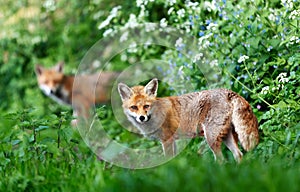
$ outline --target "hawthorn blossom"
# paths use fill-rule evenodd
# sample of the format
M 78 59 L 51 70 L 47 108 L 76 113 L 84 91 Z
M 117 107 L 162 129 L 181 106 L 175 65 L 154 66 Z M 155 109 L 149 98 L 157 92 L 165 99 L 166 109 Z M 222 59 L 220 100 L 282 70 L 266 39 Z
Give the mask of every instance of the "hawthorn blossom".
M 160 20 L 160 27 L 164 28 L 167 27 L 168 23 L 166 19 L 167 18 L 164 18 Z
M 102 29 L 108 25 L 109 25 L 110 21 L 117 16 L 119 9 L 121 9 L 121 6 L 116 6 L 118 7 L 114 7 L 111 11 L 110 14 L 98 27 L 99 30 Z
M 241 63 L 250 58 L 248 57 L 250 56 L 244 55 L 240 56 L 240 58 L 238 59 L 238 63 Z
M 269 91 L 270 87 L 269 89 L 269 86 L 266 86 L 262 88 L 261 93 L 262 94 L 266 95 Z

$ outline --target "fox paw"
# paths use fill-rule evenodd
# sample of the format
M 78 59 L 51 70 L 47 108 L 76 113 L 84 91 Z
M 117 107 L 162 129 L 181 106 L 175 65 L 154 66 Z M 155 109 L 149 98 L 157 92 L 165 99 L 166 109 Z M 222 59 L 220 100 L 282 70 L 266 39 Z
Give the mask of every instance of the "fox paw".
M 77 127 L 78 123 L 78 120 L 77 119 L 73 119 L 71 122 L 71 124 L 73 127 Z

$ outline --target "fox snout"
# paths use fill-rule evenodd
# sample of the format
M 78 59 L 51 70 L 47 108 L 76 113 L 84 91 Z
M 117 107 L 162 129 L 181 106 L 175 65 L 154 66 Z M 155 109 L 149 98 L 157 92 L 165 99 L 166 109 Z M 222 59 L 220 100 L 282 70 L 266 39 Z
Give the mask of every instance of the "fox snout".
M 151 115 L 139 115 L 141 116 L 137 116 L 136 119 L 137 122 L 141 123 L 149 121 L 151 117 Z
M 149 121 L 151 117 L 150 110 L 150 105 L 146 104 L 144 105 L 133 105 L 129 107 L 128 113 L 132 115 L 131 116 L 136 120 L 136 122 L 140 123 L 144 123 Z
M 56 87 L 52 87 L 52 88 L 46 85 L 40 85 L 40 88 L 47 96 L 55 94 L 55 93 L 57 89 Z

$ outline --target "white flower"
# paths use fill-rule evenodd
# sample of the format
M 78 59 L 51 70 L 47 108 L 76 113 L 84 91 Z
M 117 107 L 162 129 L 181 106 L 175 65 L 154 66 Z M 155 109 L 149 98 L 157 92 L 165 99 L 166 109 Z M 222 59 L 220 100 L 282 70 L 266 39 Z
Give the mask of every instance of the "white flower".
M 101 23 L 98 27 L 99 30 L 107 26 L 108 25 L 109 25 L 111 19 L 108 19 L 109 17 Z
M 172 5 L 176 4 L 176 0 L 167 0 L 167 3 L 172 6 Z
M 132 14 L 131 13 L 128 21 L 125 25 L 125 28 L 134 28 L 138 26 L 138 21 L 137 23 L 136 15 Z
M 268 17 L 269 20 L 273 22 L 275 22 L 276 17 L 275 16 L 273 13 L 270 13 Z
M 154 31 L 156 29 L 156 25 L 158 24 L 152 23 L 145 23 L 145 28 L 146 32 Z
M 188 1 L 187 3 L 187 7 L 194 9 L 198 7 L 199 3 L 197 2 L 192 2 Z
M 175 7 L 171 7 L 168 11 L 167 14 L 169 15 L 173 12 L 174 8 Z
M 238 63 L 241 63 L 250 58 L 248 57 L 250 56 L 244 55 L 240 56 L 240 58 L 238 59 Z
M 136 42 L 132 42 L 129 46 L 128 51 L 130 53 L 136 53 L 138 51 Z
M 280 78 L 287 77 L 287 73 L 283 72 L 285 73 L 280 73 L 277 78 Z
M 266 86 L 262 88 L 261 93 L 262 94 L 267 94 L 269 91 L 269 86 Z
M 53 0 L 47 0 L 43 3 L 43 7 L 46 8 L 47 11 L 54 11 L 56 8 L 56 2 Z
M 207 30 L 210 30 L 215 31 L 216 30 L 218 25 L 214 23 L 211 22 L 207 27 Z
M 277 78 L 279 83 L 282 83 L 283 84 L 288 82 L 289 80 L 287 77 L 287 73 L 280 73 Z
M 104 30 L 103 37 L 109 36 L 108 35 L 112 33 L 113 33 L 113 29 L 111 28 L 107 29 L 105 32 Z
M 290 40 L 289 44 L 293 45 L 294 43 L 298 44 L 300 42 L 300 38 L 296 36 L 292 36 L 290 39 Z
M 177 11 L 177 12 L 178 17 L 182 17 L 181 18 L 185 16 L 185 10 L 183 9 L 181 9 Z
M 136 0 L 136 3 L 137 7 L 141 7 L 144 3 L 144 1 L 142 0 Z
M 176 48 L 184 46 L 183 41 L 183 39 L 181 37 L 177 39 L 175 45 Z
M 218 60 L 216 58 L 214 61 L 213 59 L 210 63 L 210 66 L 213 67 L 218 65 Z
M 274 92 L 280 89 L 280 87 L 273 87 L 272 90 L 272 92 Z
M 121 6 L 116 6 L 118 7 L 114 7 L 111 11 L 110 14 L 98 27 L 99 30 L 102 29 L 108 25 L 109 25 L 110 21 L 117 16 L 118 10 L 121 9 Z
M 125 33 L 124 32 L 120 38 L 120 42 L 123 42 L 127 40 L 128 39 L 128 35 L 129 33 L 127 30 Z
M 127 55 L 125 54 L 121 54 L 121 58 L 120 56 L 121 61 L 127 61 Z
M 282 5 L 288 7 L 286 8 L 292 9 L 293 7 L 293 0 L 281 0 Z
M 138 16 L 138 18 L 143 18 L 144 17 L 146 13 L 145 6 L 141 6 L 141 8 L 140 12 Z
M 195 55 L 192 61 L 194 63 L 195 63 L 200 60 L 203 56 L 203 53 L 199 53 Z
M 295 20 L 296 18 L 299 19 L 300 15 L 300 9 L 296 10 L 293 10 L 290 15 L 289 18 L 290 19 Z
M 213 11 L 214 11 L 218 8 L 216 8 L 215 3 L 214 1 L 211 2 L 205 1 L 203 6 L 204 6 L 205 9 L 210 12 Z
M 163 18 L 162 20 L 161 18 L 160 25 L 162 28 L 168 27 L 166 26 L 168 25 L 167 22 L 166 18 Z
M 123 8 L 121 6 L 117 6 L 115 7 L 111 10 L 110 15 L 113 15 L 111 16 L 116 17 L 119 10 L 119 9 Z
M 210 33 L 208 34 L 203 36 L 198 39 L 198 44 L 200 47 L 201 48 L 207 48 L 208 47 L 210 43 L 208 39 L 214 34 Z
M 278 90 L 281 88 L 283 88 L 285 83 L 289 82 L 289 78 L 287 77 L 287 73 L 281 73 L 276 77 L 278 78 L 276 78 L 279 84 L 276 88 Z
M 146 48 L 151 45 L 153 44 L 152 39 L 150 37 L 144 44 L 144 48 Z
M 98 60 L 94 60 L 92 63 L 93 68 L 97 68 L 101 66 L 101 62 Z

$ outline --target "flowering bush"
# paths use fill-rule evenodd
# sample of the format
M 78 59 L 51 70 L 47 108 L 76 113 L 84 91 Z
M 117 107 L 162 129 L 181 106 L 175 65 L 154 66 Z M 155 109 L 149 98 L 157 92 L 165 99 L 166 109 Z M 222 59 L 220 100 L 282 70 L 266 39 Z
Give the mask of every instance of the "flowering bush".
M 221 86 L 235 90 L 251 102 L 255 112 L 258 116 L 264 140 L 272 144 L 274 151 L 283 150 L 280 146 L 285 142 L 291 145 L 284 150 L 292 150 L 289 154 L 299 158 L 299 149 L 294 148 L 297 144 L 300 133 L 297 128 L 299 128 L 299 117 L 300 109 L 299 105 L 300 89 L 299 84 L 300 74 L 299 70 L 300 56 L 299 50 L 300 2 L 289 0 L 266 2 L 257 0 L 247 1 L 212 1 L 194 2 L 188 1 L 184 3 L 174 0 L 163 1 L 137 0 L 136 5 L 138 11 L 130 13 L 129 18 L 124 22 L 123 15 L 125 11 L 119 6 L 112 9 L 111 13 L 104 22 L 100 22 L 99 28 L 105 28 L 104 36 L 112 35 L 127 28 L 134 28 L 142 24 L 151 25 L 147 22 L 155 22 L 159 24 L 159 30 L 166 30 L 170 27 L 177 29 L 179 34 L 183 34 L 174 44 L 175 49 L 157 49 L 150 47 L 143 51 L 143 47 L 134 50 L 130 49 L 123 53 L 123 62 L 130 62 L 132 57 L 135 63 L 138 59 L 145 60 L 156 56 L 169 63 L 168 70 L 164 70 L 164 76 L 168 82 L 180 78 L 195 85 L 197 89 L 204 89 L 207 82 L 202 74 L 205 69 L 216 67 L 221 71 L 215 74 L 215 80 L 211 87 Z M 191 57 L 183 52 L 187 53 L 189 45 L 184 42 L 186 36 L 192 36 L 197 39 L 197 53 L 193 53 Z M 157 11 L 156 7 L 162 7 L 162 11 L 153 18 L 152 14 Z M 146 52 L 155 54 L 144 54 Z

